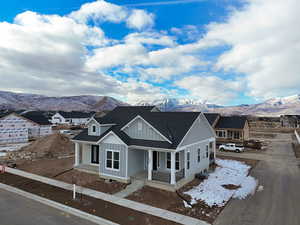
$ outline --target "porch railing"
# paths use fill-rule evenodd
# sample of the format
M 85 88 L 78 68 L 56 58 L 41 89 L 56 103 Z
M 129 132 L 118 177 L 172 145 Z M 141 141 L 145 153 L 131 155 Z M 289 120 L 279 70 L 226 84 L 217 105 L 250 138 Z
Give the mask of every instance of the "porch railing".
M 168 183 L 170 183 L 171 177 L 171 176 L 170 172 L 160 171 L 152 171 L 152 180 Z M 184 178 L 184 171 L 185 173 L 184 169 L 181 170 L 176 172 L 175 174 L 176 182 L 177 182 L 183 178 Z

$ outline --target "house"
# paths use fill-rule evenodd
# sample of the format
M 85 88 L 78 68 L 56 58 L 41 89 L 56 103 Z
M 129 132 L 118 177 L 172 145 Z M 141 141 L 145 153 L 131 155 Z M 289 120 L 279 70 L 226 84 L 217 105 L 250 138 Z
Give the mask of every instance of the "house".
M 73 138 L 73 142 L 75 142 L 75 168 L 81 170 L 98 174 L 101 178 L 116 180 L 127 183 L 134 179 L 144 179 L 147 185 L 158 187 L 173 191 L 195 178 L 195 174 L 209 170 L 210 161 L 210 157 L 215 157 L 215 135 L 213 130 L 209 123 L 203 114 L 199 112 L 160 112 L 155 106 L 122 106 L 115 109 L 103 117 L 99 118 L 91 118 L 87 124 L 89 127 Z
M 30 139 L 51 134 L 52 130 L 51 123 L 44 117 L 42 113 L 37 112 L 31 113 L 33 112 L 20 112 L 20 114 L 13 112 L 7 112 L 6 114 L 2 114 L 0 118 L 0 144 L 7 143 L 17 143 L 26 142 Z
M 93 113 L 89 113 L 76 111 L 68 112 L 58 111 L 60 112 L 56 112 L 52 117 L 51 122 L 54 124 L 61 124 L 78 125 L 83 125 L 95 114 Z
M 216 133 L 217 139 L 217 141 L 221 143 L 228 142 L 241 143 L 245 141 L 245 140 L 249 140 L 249 132 L 250 134 L 248 119 L 247 121 L 247 117 L 243 116 L 221 116 L 216 124 L 214 128 Z
M 300 126 L 300 115 L 281 115 L 280 118 L 281 125 L 282 127 L 291 128 L 299 128 Z
M 216 134 L 218 144 L 219 143 L 226 143 L 228 142 L 241 143 L 247 140 L 249 140 L 249 135 L 250 131 L 249 124 L 248 120 L 246 116 L 221 116 L 220 114 L 216 113 L 204 113 L 205 117 L 206 117 L 210 124 L 214 129 Z

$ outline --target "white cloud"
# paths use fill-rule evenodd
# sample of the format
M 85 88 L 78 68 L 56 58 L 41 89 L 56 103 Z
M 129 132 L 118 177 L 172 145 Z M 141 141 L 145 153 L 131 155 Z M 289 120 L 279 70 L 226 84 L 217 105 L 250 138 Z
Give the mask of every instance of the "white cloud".
M 143 10 L 133 10 L 126 22 L 128 27 L 140 30 L 147 28 L 151 28 L 154 24 L 154 15 L 148 13 Z
M 101 22 L 108 21 L 118 23 L 124 21 L 128 15 L 128 11 L 123 7 L 113 4 L 107 2 L 103 0 L 99 0 L 94 2 L 83 4 L 79 10 L 72 12 L 69 16 L 82 23 L 85 23 L 89 20 L 99 21 Z
M 186 77 L 181 80 L 175 82 L 175 86 L 176 85 L 184 89 L 188 90 L 193 98 L 198 98 L 203 101 L 207 101 L 211 103 L 220 104 L 225 104 L 233 98 L 237 96 L 237 92 L 241 91 L 243 88 L 243 84 L 241 81 L 233 80 L 224 80 L 218 77 L 205 74 L 200 75 L 202 76 L 194 76 L 196 75 Z
M 208 26 L 208 32 L 204 40 L 215 40 L 220 42 L 220 44 L 226 44 L 233 47 L 229 51 L 225 52 L 219 59 L 215 67 L 229 71 L 234 70 L 239 73 L 244 73 L 248 84 L 248 91 L 250 95 L 259 98 L 268 98 L 272 97 L 292 94 L 296 92 L 300 92 L 300 69 L 298 61 L 300 53 L 300 29 L 296 28 L 300 21 L 299 4 L 297 0 L 248 0 L 246 5 L 241 11 L 233 10 L 226 23 L 213 23 Z

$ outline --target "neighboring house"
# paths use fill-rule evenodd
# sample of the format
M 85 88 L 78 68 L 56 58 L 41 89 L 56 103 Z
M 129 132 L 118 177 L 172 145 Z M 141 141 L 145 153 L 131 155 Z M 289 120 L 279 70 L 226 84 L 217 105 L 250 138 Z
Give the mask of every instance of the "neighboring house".
M 21 115 L 14 112 L 10 112 L 0 117 L 0 144 L 7 143 L 17 143 L 26 142 L 30 139 L 51 134 L 52 132 L 51 123 L 40 113 L 34 112 L 36 113 L 25 112 L 21 113 Z
M 281 115 L 280 118 L 281 125 L 282 127 L 293 128 L 299 128 L 300 126 L 300 115 Z
M 210 124 L 214 129 L 216 134 L 218 144 L 219 143 L 226 143 L 228 142 L 241 143 L 245 141 L 249 140 L 249 135 L 250 131 L 249 124 L 248 120 L 246 116 L 221 116 L 220 114 L 214 113 L 204 113 L 205 117 L 206 117 Z
M 103 117 L 99 118 L 92 118 L 88 123 L 88 128 L 78 135 L 73 138 L 75 145 L 75 168 L 89 172 L 93 172 L 106 179 L 112 179 L 124 182 L 130 182 L 133 178 L 144 179 L 147 185 L 163 188 L 169 190 L 175 190 L 193 179 L 197 173 L 205 172 L 209 169 L 211 151 L 215 153 L 215 135 L 213 130 L 209 123 L 203 114 L 199 112 L 159 112 L 155 106 L 140 106 L 134 107 L 123 107 L 118 107 Z
M 93 113 L 80 112 L 76 111 L 68 112 L 59 111 L 52 116 L 51 122 L 54 124 L 60 124 L 79 125 L 83 125 L 87 123 L 90 118 L 95 114 Z
M 246 116 L 221 116 L 216 124 L 214 128 L 216 133 L 217 139 L 217 141 L 221 143 L 226 142 L 242 143 L 243 142 L 247 140 L 249 140 L 249 124 Z

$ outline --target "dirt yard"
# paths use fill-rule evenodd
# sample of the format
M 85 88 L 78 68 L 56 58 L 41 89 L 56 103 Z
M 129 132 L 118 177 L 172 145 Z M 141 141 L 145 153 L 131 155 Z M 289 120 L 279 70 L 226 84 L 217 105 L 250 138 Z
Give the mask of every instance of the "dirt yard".
M 59 159 L 43 159 L 32 161 L 27 161 L 23 160 L 21 161 L 17 161 L 17 169 L 47 177 L 55 179 L 69 183 L 75 183 L 78 185 L 89 188 L 106 193 L 113 194 L 120 191 L 124 189 L 127 185 L 116 181 L 108 182 L 96 175 L 78 171 L 73 169 L 74 157 L 69 158 Z
M 179 224 L 140 212 L 127 208 L 117 205 L 98 199 L 83 195 L 78 197 L 76 200 L 72 200 L 72 192 L 36 181 L 25 178 L 7 173 L 3 174 L 0 174 L 0 182 L 9 185 L 16 187 L 23 190 L 40 196 L 72 207 L 86 212 L 109 220 L 119 224 L 126 225 L 179 225 Z

